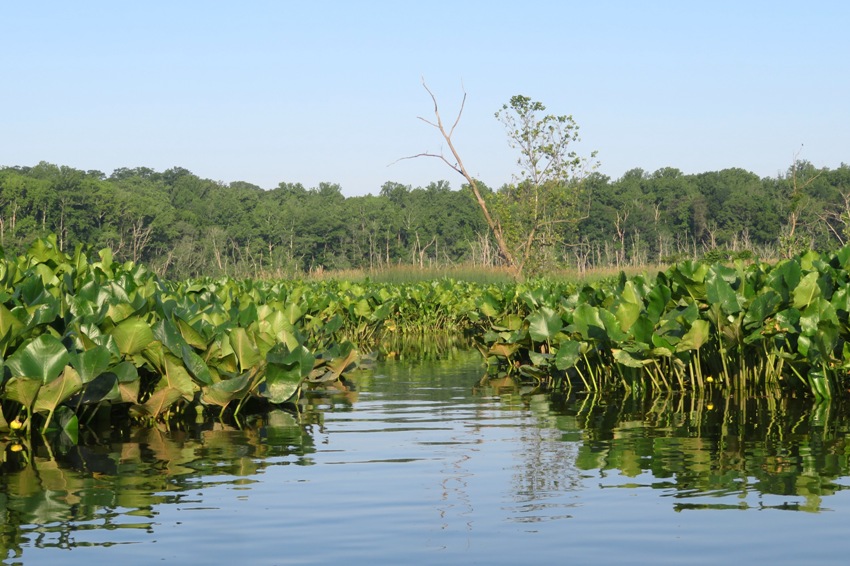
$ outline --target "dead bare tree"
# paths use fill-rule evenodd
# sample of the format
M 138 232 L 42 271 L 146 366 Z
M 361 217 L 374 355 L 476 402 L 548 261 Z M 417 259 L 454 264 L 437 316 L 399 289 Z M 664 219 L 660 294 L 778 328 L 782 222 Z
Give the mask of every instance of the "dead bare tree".
M 502 255 L 509 270 L 514 277 L 519 277 L 521 273 L 521 268 L 516 262 L 506 241 L 501 225 L 492 217 L 486 202 L 481 193 L 474 177 L 469 174 L 452 140 L 454 132 L 461 118 L 465 105 L 467 95 L 464 90 L 461 105 L 456 118 L 448 132 L 442 122 L 436 97 L 427 85 L 423 77 L 422 84 L 431 98 L 434 105 L 435 122 L 420 116 L 419 119 L 438 130 L 446 143 L 454 159 L 454 163 L 448 159 L 443 152 L 438 153 L 424 152 L 402 158 L 396 161 L 425 157 L 437 158 L 443 162 L 466 179 L 472 191 L 498 246 L 500 255 Z
M 846 245 L 850 231 L 850 190 L 846 189 L 841 189 L 840 194 L 843 201 L 840 208 L 825 211 L 817 216 L 826 227 L 830 233 L 834 236 L 841 246 Z

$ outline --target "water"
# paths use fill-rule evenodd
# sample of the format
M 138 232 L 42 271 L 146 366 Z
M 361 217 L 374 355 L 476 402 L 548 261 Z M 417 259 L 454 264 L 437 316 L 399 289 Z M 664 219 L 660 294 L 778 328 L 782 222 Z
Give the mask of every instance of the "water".
M 0 485 L 0 555 L 6 564 L 133 564 L 170 563 L 323 564 L 344 562 L 382 564 L 512 564 L 539 561 L 605 564 L 703 564 L 708 563 L 845 564 L 850 544 L 847 412 L 839 407 L 767 399 L 681 398 L 606 400 L 578 396 L 561 400 L 508 388 L 476 387 L 481 371 L 474 356 L 448 362 L 416 364 L 392 361 L 356 378 L 357 392 L 309 397 L 299 419 L 281 410 L 246 422 L 242 430 L 216 423 L 176 432 L 140 429 L 102 432 L 98 440 L 69 450 L 40 448 L 14 453 L 7 442 Z

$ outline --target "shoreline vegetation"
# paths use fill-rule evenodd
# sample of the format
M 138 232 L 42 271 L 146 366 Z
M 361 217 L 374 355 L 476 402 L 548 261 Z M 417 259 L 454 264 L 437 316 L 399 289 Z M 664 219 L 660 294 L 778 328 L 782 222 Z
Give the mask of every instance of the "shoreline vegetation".
M 499 271 L 507 267 L 469 184 L 453 187 L 443 179 L 418 188 L 390 181 L 364 196 L 345 196 L 337 183 L 320 183 L 316 188 L 285 182 L 267 190 L 249 183 L 206 180 L 179 166 L 161 172 L 145 167 L 119 168 L 109 174 L 42 162 L 32 166 L 0 167 L 0 245 L 9 256 L 24 254 L 34 240 L 56 234 L 58 249 L 70 253 L 79 243 L 96 250 L 109 247 L 118 262 L 133 261 L 170 280 L 224 276 L 239 279 L 289 279 L 355 271 L 378 277 L 402 266 L 451 270 Z M 652 172 L 634 168 L 615 180 L 592 170 L 578 182 L 581 190 L 571 197 L 549 202 L 545 211 L 527 211 L 519 205 L 529 200 L 522 183 L 493 188 L 476 183 L 512 250 L 535 249 L 524 273 L 533 276 L 563 269 L 572 273 L 606 269 L 619 270 L 691 260 L 722 261 L 756 258 L 766 261 L 784 260 L 810 248 L 823 252 L 846 245 L 850 232 L 850 165 L 821 169 L 795 158 L 792 167 L 765 179 L 738 167 L 690 175 L 671 167 Z M 536 229 L 522 223 L 539 216 Z
M 269 406 L 293 404 L 304 388 L 346 389 L 346 376 L 376 355 L 403 356 L 404 348 L 414 345 L 412 356 L 435 355 L 465 339 L 481 352 L 486 381 L 507 379 L 544 390 L 623 393 L 725 391 L 731 395 L 807 395 L 822 401 L 845 395 L 850 364 L 850 246 L 825 255 L 812 251 L 772 263 L 755 260 L 715 263 L 684 261 L 661 270 L 567 278 L 566 274 L 522 281 L 503 281 L 498 271 L 474 270 L 480 281 L 463 280 L 461 272 L 441 273 L 388 271 L 381 277 L 357 279 L 349 272 L 286 280 L 199 278 L 177 281 L 163 279 L 142 264 L 115 261 L 110 249 L 94 252 L 79 245 L 73 253 L 60 251 L 56 236 L 37 240 L 24 255 L 0 259 L 0 370 L 0 434 L 25 435 L 34 430 L 76 441 L 80 425 L 119 410 L 141 423 L 168 422 L 188 418 L 230 418 Z

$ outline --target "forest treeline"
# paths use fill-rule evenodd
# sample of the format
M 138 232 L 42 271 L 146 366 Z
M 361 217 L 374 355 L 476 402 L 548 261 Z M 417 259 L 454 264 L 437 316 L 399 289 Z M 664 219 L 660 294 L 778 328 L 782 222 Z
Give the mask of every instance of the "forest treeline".
M 285 182 L 270 191 L 246 182 L 223 183 L 201 178 L 179 166 L 160 172 L 145 167 L 117 169 L 110 175 L 42 162 L 37 165 L 0 168 L 0 244 L 7 255 L 21 253 L 35 238 L 54 233 L 62 250 L 81 244 L 112 248 L 116 258 L 146 263 L 159 274 L 174 278 L 224 274 L 235 277 L 290 276 L 308 271 L 339 269 L 379 269 L 392 265 L 442 266 L 453 265 L 498 266 L 499 255 L 471 190 L 465 185 L 454 191 L 447 181 L 436 181 L 423 188 L 387 182 L 373 195 L 346 197 L 338 184 L 324 183 L 312 188 Z M 550 268 L 638 265 L 707 256 L 716 259 L 756 255 L 766 259 L 790 255 L 805 248 L 828 249 L 845 243 L 850 235 L 850 166 L 843 164 L 836 169 L 820 168 L 801 160 L 778 176 L 765 178 L 739 168 L 690 175 L 670 167 L 651 172 L 634 169 L 615 180 L 595 172 L 584 179 L 578 221 L 564 226 L 569 231 L 548 254 Z M 486 197 L 495 190 L 480 184 Z

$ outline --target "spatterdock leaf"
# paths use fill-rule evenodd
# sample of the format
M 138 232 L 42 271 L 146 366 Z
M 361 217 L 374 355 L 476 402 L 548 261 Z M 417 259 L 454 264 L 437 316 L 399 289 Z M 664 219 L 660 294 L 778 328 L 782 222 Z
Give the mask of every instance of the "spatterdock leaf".
M 42 384 L 41 380 L 25 377 L 11 377 L 5 385 L 4 390 L 6 398 L 17 402 L 26 407 L 31 407 Z
M 164 363 L 165 377 L 169 386 L 180 391 L 188 400 L 192 398 L 194 392 L 197 388 L 182 361 L 168 354 L 164 355 Z
M 627 367 L 636 368 L 641 368 L 651 363 L 651 360 L 642 360 L 634 358 L 633 356 L 624 350 L 620 349 L 612 349 L 613 357 L 615 361 Z
M 97 345 L 88 350 L 81 352 L 70 353 L 70 363 L 77 371 L 83 383 L 89 383 L 108 369 L 111 361 L 111 355 L 108 349 L 103 346 Z
M 33 408 L 34 412 L 47 412 L 52 414 L 58 406 L 83 388 L 83 383 L 79 374 L 72 366 L 66 366 L 62 374 L 40 388 L 34 403 Z
M 575 366 L 579 359 L 581 352 L 581 343 L 577 341 L 565 340 L 558 345 L 558 350 L 555 359 L 555 364 L 558 369 L 563 371 Z
M 709 340 L 710 325 L 708 321 L 702 319 L 698 319 L 693 322 L 690 329 L 685 334 L 677 345 L 676 350 L 680 352 L 691 350 L 698 350 Z
M 48 333 L 34 339 L 24 347 L 18 350 L 7 359 L 5 364 L 10 370 L 13 377 L 17 376 L 38 379 L 43 383 L 50 382 L 60 374 L 70 359 L 68 351 L 61 341 Z
M 131 317 L 122 322 L 112 330 L 111 334 L 115 341 L 121 354 L 126 355 L 135 355 L 141 352 L 149 345 L 155 341 L 155 336 L 149 324 L 143 319 L 136 317 Z
M 266 386 L 264 395 L 271 403 L 284 403 L 290 400 L 297 392 L 302 382 L 303 378 L 300 366 L 296 364 L 288 366 L 277 364 L 268 364 L 266 368 Z
M 187 369 L 196 381 L 204 385 L 211 385 L 213 381 L 211 373 L 206 363 L 192 348 L 187 345 L 182 348 L 182 360 Z
M 820 296 L 821 292 L 818 283 L 819 274 L 816 272 L 812 272 L 803 277 L 798 286 L 793 291 L 793 307 L 802 310 Z
M 528 333 L 535 342 L 545 342 L 551 340 L 563 327 L 563 323 L 560 316 L 552 309 L 548 307 L 542 307 L 542 308 L 530 314 L 527 319 L 529 323 Z
M 182 355 L 183 349 L 187 344 L 176 325 L 169 320 L 163 319 L 153 325 L 152 330 L 155 337 L 173 354 L 179 357 Z
M 707 301 L 711 304 L 719 304 L 725 314 L 737 314 L 740 310 L 740 306 L 737 295 L 731 285 L 717 272 L 722 268 L 719 266 L 715 266 L 707 273 L 705 280 Z
M 251 372 L 246 372 L 239 376 L 217 382 L 207 387 L 202 390 L 201 402 L 208 405 L 217 405 L 225 408 L 232 400 L 243 397 L 248 391 L 253 377 Z
M 184 396 L 180 390 L 170 387 L 165 387 L 154 392 L 148 400 L 144 404 L 136 406 L 137 409 L 141 409 L 144 413 L 156 418 Z
M 305 347 L 301 346 L 290 351 L 285 346 L 281 345 L 272 349 L 267 355 L 266 375 L 265 376 L 266 384 L 264 395 L 273 403 L 285 403 L 293 397 L 300 387 L 302 382 L 314 367 L 315 357 Z
M 251 368 L 261 361 L 261 356 L 256 346 L 244 328 L 237 327 L 232 329 L 229 336 L 231 345 L 237 357 L 241 372 Z

